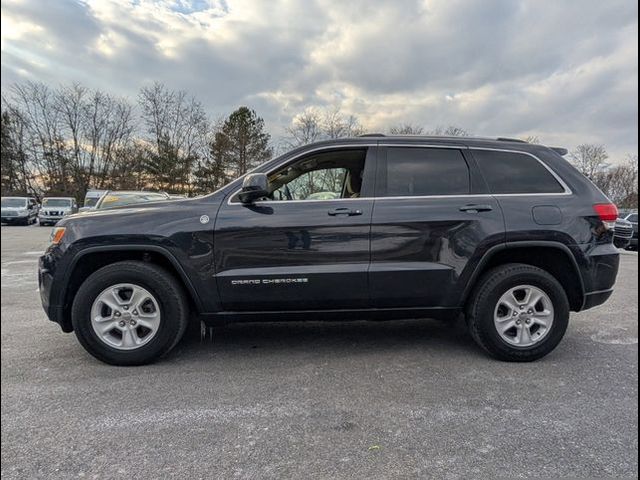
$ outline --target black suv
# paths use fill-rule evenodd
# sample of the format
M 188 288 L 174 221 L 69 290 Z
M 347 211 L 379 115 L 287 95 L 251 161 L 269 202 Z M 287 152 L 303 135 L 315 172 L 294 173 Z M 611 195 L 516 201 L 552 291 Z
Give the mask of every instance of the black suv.
M 495 358 L 513 361 L 537 360 L 555 348 L 566 331 L 570 311 L 580 311 L 604 303 L 612 293 L 620 258 L 612 242 L 617 209 L 595 186 L 560 156 L 567 151 L 511 140 L 429 137 L 388 137 L 379 135 L 317 143 L 299 148 L 271 161 L 213 193 L 201 198 L 150 203 L 65 217 L 52 232 L 52 243 L 40 261 L 39 279 L 42 302 L 49 317 L 67 332 L 74 331 L 82 345 L 96 358 L 115 365 L 145 364 L 168 352 L 179 341 L 192 317 L 214 326 L 230 321 L 422 318 L 453 319 L 464 313 L 472 337 Z

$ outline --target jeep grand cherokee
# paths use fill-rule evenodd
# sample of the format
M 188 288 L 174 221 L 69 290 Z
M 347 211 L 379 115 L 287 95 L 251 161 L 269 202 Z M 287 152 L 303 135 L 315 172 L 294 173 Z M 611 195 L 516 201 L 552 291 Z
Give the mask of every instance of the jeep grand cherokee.
M 303 146 L 265 164 L 214 193 L 200 198 L 149 203 L 65 217 L 53 231 L 51 245 L 40 260 L 39 276 L 41 299 L 48 316 L 66 332 L 73 331 L 87 351 L 104 362 L 121 365 L 145 364 L 171 351 L 183 334 L 191 316 L 211 326 L 236 321 L 319 319 L 345 320 L 431 317 L 453 319 L 463 312 L 473 339 L 492 356 L 506 361 L 531 361 L 550 353 L 563 338 L 570 314 L 602 304 L 611 295 L 620 261 L 612 240 L 617 209 L 595 186 L 560 156 L 567 151 L 505 139 L 364 136 Z

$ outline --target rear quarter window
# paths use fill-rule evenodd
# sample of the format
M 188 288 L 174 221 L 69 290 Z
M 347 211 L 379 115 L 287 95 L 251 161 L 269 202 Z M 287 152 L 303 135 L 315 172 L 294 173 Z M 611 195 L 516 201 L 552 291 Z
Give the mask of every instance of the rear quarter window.
M 473 154 L 489 186 L 490 190 L 493 194 L 528 194 L 551 193 L 564 193 L 565 190 L 552 173 L 534 157 L 522 153 L 478 150 L 473 150 Z

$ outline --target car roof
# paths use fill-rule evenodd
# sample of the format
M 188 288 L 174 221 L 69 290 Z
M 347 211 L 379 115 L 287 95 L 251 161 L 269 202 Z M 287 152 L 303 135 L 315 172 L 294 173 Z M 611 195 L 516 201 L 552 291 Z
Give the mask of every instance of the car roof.
M 109 190 L 105 192 L 105 195 L 118 194 L 140 194 L 144 195 L 153 194 L 161 195 L 165 195 L 167 194 L 163 192 L 149 191 L 127 191 Z
M 467 147 L 485 148 L 531 152 L 542 149 L 552 149 L 563 155 L 567 153 L 565 149 L 530 143 L 519 139 L 503 137 L 494 138 L 482 137 L 471 137 L 423 135 L 397 135 L 375 134 L 367 134 L 363 136 L 324 140 L 299 147 L 285 154 L 303 151 L 312 147 L 351 145 L 371 145 L 372 143 L 391 144 L 420 144 Z
M 42 198 L 44 199 L 42 200 L 47 199 L 60 199 L 69 200 L 73 200 L 76 198 L 72 197 L 66 197 L 50 196 L 46 196 Z

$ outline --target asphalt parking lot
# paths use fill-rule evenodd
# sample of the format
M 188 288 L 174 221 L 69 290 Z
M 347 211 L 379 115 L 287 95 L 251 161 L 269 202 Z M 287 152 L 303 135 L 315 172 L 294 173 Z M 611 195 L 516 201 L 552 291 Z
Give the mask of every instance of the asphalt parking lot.
M 508 364 L 488 359 L 474 344 L 460 324 L 447 325 L 434 321 L 243 324 L 216 331 L 212 342 L 190 336 L 163 361 L 149 367 L 119 368 L 104 365 L 86 354 L 74 337 L 47 320 L 38 301 L 36 270 L 38 254 L 46 247 L 50 228 L 32 227 L 1 227 L 2 478 L 157 478 L 175 476 L 186 478 L 429 478 L 564 477 L 583 478 L 638 477 L 638 257 L 625 251 L 616 291 L 609 303 L 591 311 L 574 315 L 563 344 L 543 360 L 529 364 Z

